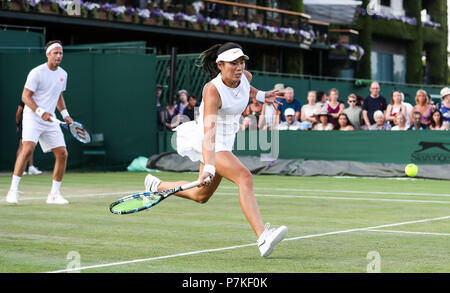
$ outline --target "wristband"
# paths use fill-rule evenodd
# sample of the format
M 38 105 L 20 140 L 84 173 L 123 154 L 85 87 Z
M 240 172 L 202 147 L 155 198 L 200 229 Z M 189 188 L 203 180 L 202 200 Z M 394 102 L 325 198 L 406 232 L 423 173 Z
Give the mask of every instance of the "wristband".
M 64 119 L 69 116 L 70 116 L 67 110 L 65 109 L 64 109 L 60 111 L 60 115 L 61 114 L 63 119 Z
M 41 118 L 42 116 L 46 111 L 43 109 L 39 107 L 37 107 L 35 111 Z
M 256 95 L 256 100 L 262 103 L 266 102 L 265 101 L 265 96 L 266 92 L 262 91 L 258 91 Z
M 204 164 L 203 173 L 207 172 L 211 174 L 213 177 L 215 174 L 215 167 L 212 165 L 206 164 L 205 166 Z

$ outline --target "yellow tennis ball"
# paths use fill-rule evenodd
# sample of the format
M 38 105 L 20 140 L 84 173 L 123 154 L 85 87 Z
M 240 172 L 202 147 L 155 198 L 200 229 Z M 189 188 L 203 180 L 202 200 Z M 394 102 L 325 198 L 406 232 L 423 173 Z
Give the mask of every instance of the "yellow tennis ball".
M 405 170 L 406 175 L 410 177 L 412 177 L 416 176 L 418 172 L 418 168 L 417 165 L 411 163 L 411 164 L 406 165 Z

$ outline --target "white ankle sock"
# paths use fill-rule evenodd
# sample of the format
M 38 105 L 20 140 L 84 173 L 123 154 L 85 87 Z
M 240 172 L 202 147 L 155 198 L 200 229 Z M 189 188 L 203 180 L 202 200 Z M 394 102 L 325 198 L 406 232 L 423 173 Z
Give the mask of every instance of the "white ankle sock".
M 51 194 L 59 194 L 60 192 L 60 187 L 62 182 L 60 182 L 53 180 L 51 192 Z
M 13 175 L 12 178 L 11 186 L 10 189 L 13 190 L 17 191 L 18 189 L 19 183 L 21 179 L 21 177 Z

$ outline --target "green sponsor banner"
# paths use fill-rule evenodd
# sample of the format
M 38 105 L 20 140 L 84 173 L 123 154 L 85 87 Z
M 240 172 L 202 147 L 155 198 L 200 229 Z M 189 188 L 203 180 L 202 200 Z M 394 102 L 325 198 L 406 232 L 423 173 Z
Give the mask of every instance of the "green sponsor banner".
M 268 161 L 279 159 L 294 159 L 367 162 L 390 163 L 406 164 L 412 162 L 418 164 L 450 164 L 450 133 L 446 131 L 436 131 L 425 130 L 421 131 L 291 131 L 240 131 L 236 136 L 233 153 L 242 156 L 259 156 L 261 160 Z M 174 151 L 171 141 L 172 132 L 160 133 L 160 143 L 158 148 L 159 152 Z

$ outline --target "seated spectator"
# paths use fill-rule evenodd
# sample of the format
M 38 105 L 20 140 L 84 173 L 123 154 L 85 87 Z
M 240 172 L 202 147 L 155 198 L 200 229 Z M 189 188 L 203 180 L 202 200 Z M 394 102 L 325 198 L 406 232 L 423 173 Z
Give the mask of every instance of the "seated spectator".
M 323 91 L 317 91 L 316 93 L 316 97 L 317 105 L 321 108 L 323 108 L 324 105 L 328 103 L 327 96 L 325 92 Z
M 194 94 L 190 94 L 188 97 L 188 106 L 184 109 L 183 114 L 184 115 L 188 117 L 189 117 L 190 121 L 195 120 L 195 108 L 197 105 L 197 98 Z
M 447 130 L 450 130 L 450 88 L 446 87 L 440 91 L 442 101 L 440 109 L 440 111 L 443 117 L 443 123 L 446 127 Z
M 263 106 L 260 102 L 256 100 L 256 97 L 252 97 L 251 100 L 250 104 L 247 106 L 243 113 L 244 116 L 253 115 L 255 118 L 256 116 L 256 120 L 257 124 L 259 122 L 259 118 L 261 114 Z
M 348 102 L 349 107 L 344 109 L 343 113 L 345 113 L 346 114 L 350 124 L 354 127 L 355 130 L 359 130 L 361 128 L 362 122 L 362 110 L 360 106 L 357 106 L 357 96 L 353 93 L 348 96 L 347 104 Z
M 387 105 L 386 99 L 383 96 L 379 95 L 380 91 L 380 87 L 378 82 L 372 82 L 369 89 L 370 94 L 364 100 L 362 107 L 363 113 L 363 117 L 366 129 L 370 129 L 371 125 L 375 124 L 374 115 L 376 111 L 380 110 L 384 113 L 386 111 Z
M 256 121 L 255 116 L 250 115 L 248 116 L 243 116 L 241 117 L 242 121 L 240 124 L 240 130 L 257 130 L 257 125 Z
M 175 107 L 175 103 L 174 102 L 167 104 L 165 111 L 164 110 L 165 123 L 166 129 L 171 130 L 179 125 L 179 120 L 175 118 L 179 113 L 178 109 Z
M 341 113 L 338 117 L 338 123 L 335 127 L 334 129 L 336 130 L 345 131 L 350 131 L 355 130 L 355 129 L 350 122 L 348 117 L 345 113 Z
M 402 97 L 402 105 L 405 105 L 406 109 L 406 115 L 405 113 L 406 119 L 406 123 L 409 127 L 412 124 L 411 119 L 413 106 L 410 103 L 406 102 L 405 101 L 405 94 L 403 93 L 401 93 Z
M 434 110 L 431 115 L 431 122 L 429 128 L 431 130 L 446 130 L 446 128 L 443 122 L 443 118 L 442 113 L 438 110 Z
M 287 108 L 284 112 L 284 116 L 286 117 L 286 121 L 281 122 L 278 127 L 278 130 L 301 130 L 302 128 L 302 126 L 300 122 L 296 120 L 295 119 L 295 113 L 294 109 L 290 108 Z
M 177 110 L 178 108 L 179 113 L 183 113 L 184 109 L 188 106 L 188 93 L 186 90 L 182 89 L 183 90 L 178 91 L 178 97 L 180 101 L 179 104 L 176 105 Z
M 267 130 L 276 129 L 279 124 L 279 112 L 276 105 L 267 103 L 264 103 L 262 109 L 258 123 L 258 128 L 260 129 Z
M 318 121 L 315 115 L 320 112 L 320 106 L 316 104 L 316 92 L 314 91 L 309 91 L 307 95 L 308 104 L 303 105 L 301 108 L 301 120 L 303 124 L 304 124 L 306 128 L 311 128 L 311 125 L 318 122 Z
M 388 121 L 393 127 L 395 124 L 395 118 L 398 113 L 402 113 L 406 115 L 406 106 L 402 104 L 402 94 L 399 90 L 394 90 L 392 93 L 391 97 L 391 101 L 389 105 L 387 107 L 385 114 L 385 120 Z
M 321 110 L 316 116 L 318 117 L 319 122 L 317 123 L 313 126 L 313 130 L 324 131 L 334 130 L 332 129 L 334 128 L 333 124 L 329 123 L 330 114 L 325 110 Z
M 404 113 L 398 113 L 395 117 L 396 123 L 395 121 L 395 126 L 394 126 L 390 129 L 394 131 L 399 130 L 408 130 L 409 126 L 409 125 L 406 124 L 406 117 Z
M 391 125 L 386 121 L 385 120 L 385 114 L 380 110 L 378 110 L 374 113 L 373 118 L 376 124 L 371 125 L 370 130 L 391 130 Z
M 356 95 L 356 101 L 357 99 L 356 106 L 358 107 L 362 107 L 364 102 L 364 98 L 362 96 L 358 95 Z
M 338 124 L 337 120 L 339 115 L 343 112 L 345 107 L 344 104 L 338 101 L 338 89 L 334 88 L 330 90 L 329 99 L 329 103 L 323 107 L 325 108 L 330 115 L 330 119 L 329 122 L 335 126 Z
M 417 111 L 413 113 L 413 115 L 412 119 L 413 123 L 410 127 L 409 130 L 422 130 L 427 129 L 427 125 L 421 123 L 422 119 L 422 115 L 421 112 Z
M 290 108 L 294 109 L 295 113 L 294 117 L 296 121 L 299 121 L 300 117 L 301 107 L 301 103 L 298 99 L 294 98 L 294 89 L 291 87 L 287 87 L 285 90 L 284 95 L 285 99 L 281 99 L 277 100 L 282 104 L 277 106 L 280 111 L 281 117 L 280 121 L 285 121 L 284 111 L 289 108 Z
M 430 123 L 431 123 L 431 112 L 432 108 L 429 101 L 427 93 L 425 90 L 421 89 L 417 91 L 415 99 L 416 105 L 412 108 L 413 113 L 418 112 L 422 113 L 421 114 L 421 124 L 426 125 L 427 128 Z M 411 120 L 415 120 L 413 116 L 411 116 Z

